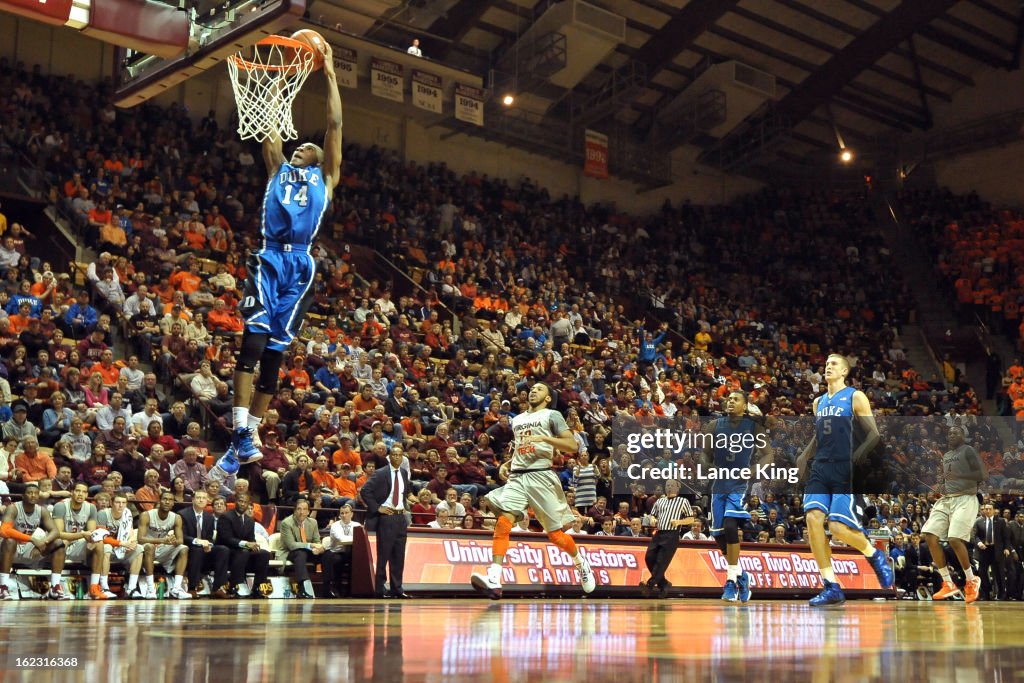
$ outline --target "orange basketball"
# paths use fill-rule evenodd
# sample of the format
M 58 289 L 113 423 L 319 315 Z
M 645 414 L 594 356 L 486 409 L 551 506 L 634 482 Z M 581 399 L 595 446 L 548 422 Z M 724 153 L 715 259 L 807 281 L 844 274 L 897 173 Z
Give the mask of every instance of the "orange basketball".
M 303 29 L 291 34 L 291 39 L 301 42 L 308 46 L 313 51 L 314 59 L 313 71 L 323 68 L 323 52 L 326 42 L 322 35 L 315 31 L 310 29 Z

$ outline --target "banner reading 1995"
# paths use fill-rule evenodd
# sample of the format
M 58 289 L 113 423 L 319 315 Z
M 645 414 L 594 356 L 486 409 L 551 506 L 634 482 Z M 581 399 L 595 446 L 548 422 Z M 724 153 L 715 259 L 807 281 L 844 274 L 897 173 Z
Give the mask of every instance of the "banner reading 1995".
M 357 51 L 352 49 L 338 46 L 333 46 L 333 60 L 335 68 L 337 82 L 340 86 L 348 88 L 357 88 Z
M 400 103 L 404 102 L 404 85 L 403 68 L 400 64 L 372 57 L 370 74 L 371 80 L 371 94 Z

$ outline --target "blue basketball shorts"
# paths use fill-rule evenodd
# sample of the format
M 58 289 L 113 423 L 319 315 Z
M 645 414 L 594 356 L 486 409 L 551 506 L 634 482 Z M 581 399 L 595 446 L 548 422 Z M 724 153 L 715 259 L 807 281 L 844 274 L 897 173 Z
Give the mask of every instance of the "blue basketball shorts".
M 285 252 L 268 249 L 262 249 L 251 254 L 246 263 L 247 276 L 239 309 L 245 322 L 245 330 L 250 333 L 269 335 L 267 349 L 279 351 L 286 350 L 299 331 L 313 299 L 316 266 L 312 256 L 304 251 Z

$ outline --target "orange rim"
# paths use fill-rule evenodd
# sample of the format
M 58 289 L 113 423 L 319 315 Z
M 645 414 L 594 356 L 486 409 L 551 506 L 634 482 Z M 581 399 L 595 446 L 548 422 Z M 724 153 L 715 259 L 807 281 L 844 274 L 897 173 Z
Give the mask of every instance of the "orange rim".
M 315 51 L 305 43 L 287 37 L 276 35 L 270 35 L 257 42 L 255 46 L 277 46 L 308 52 L 315 61 Z M 283 65 L 274 65 L 262 64 L 243 59 L 240 53 L 227 57 L 237 68 L 245 70 L 284 71 L 293 71 L 298 68 L 295 64 Z

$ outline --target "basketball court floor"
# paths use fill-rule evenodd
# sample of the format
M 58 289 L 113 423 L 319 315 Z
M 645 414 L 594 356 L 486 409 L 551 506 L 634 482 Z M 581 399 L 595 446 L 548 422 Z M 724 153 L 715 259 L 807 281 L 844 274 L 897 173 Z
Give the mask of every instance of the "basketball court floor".
M 290 683 L 366 681 L 631 682 L 668 681 L 920 681 L 962 683 L 1021 680 L 1024 670 L 1024 624 L 1019 604 L 852 601 L 838 607 L 814 610 L 802 602 L 765 601 L 738 605 L 712 600 L 612 600 L 602 599 L 481 601 L 420 599 L 403 601 L 261 601 L 4 603 L 0 631 L 0 681 L 207 683 L 286 681 Z M 19 657 L 77 658 L 77 662 L 53 668 L 28 667 Z

